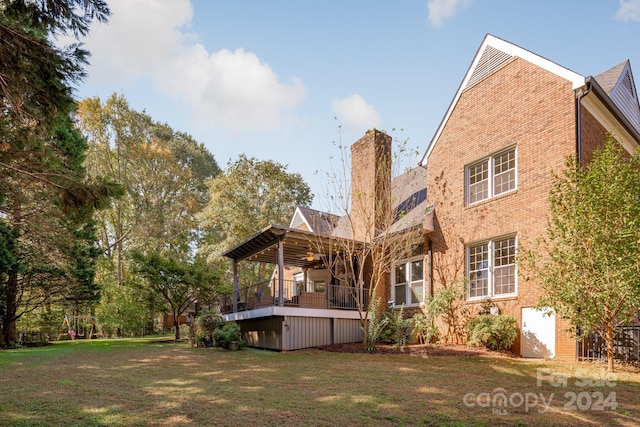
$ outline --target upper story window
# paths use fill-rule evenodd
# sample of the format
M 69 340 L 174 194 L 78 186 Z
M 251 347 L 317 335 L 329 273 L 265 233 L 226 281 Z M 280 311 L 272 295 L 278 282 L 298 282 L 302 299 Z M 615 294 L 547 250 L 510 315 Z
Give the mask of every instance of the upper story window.
M 467 205 L 475 203 L 510 191 L 516 189 L 516 148 L 493 155 L 471 165 L 466 168 L 466 189 Z
M 517 295 L 516 282 L 516 238 L 514 236 L 472 245 L 467 247 L 467 270 L 468 286 L 467 293 L 468 299 L 476 299 Z

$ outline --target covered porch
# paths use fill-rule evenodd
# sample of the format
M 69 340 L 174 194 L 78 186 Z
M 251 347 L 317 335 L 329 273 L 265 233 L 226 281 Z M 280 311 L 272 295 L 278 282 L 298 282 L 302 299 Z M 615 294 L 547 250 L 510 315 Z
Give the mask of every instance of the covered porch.
M 340 258 L 340 250 L 335 237 L 318 235 L 307 231 L 280 226 L 270 226 L 223 254 L 233 261 L 233 291 L 221 298 L 219 307 L 224 319 L 228 321 L 235 321 L 240 325 L 243 338 L 249 346 L 281 350 L 287 350 L 339 343 L 356 342 L 362 339 L 360 316 L 368 303 L 368 291 L 363 285 L 355 286 L 342 269 L 345 261 Z M 274 265 L 274 273 L 270 279 L 260 283 L 242 284 L 238 272 L 239 263 L 247 261 Z

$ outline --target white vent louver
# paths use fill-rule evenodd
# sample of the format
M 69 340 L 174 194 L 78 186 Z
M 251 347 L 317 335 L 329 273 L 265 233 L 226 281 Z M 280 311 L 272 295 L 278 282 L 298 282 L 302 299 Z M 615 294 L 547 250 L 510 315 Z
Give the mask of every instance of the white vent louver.
M 484 51 L 480 59 L 476 65 L 470 78 L 465 86 L 465 89 L 471 86 L 484 78 L 508 61 L 513 58 L 513 56 L 491 46 L 487 46 Z
M 627 70 L 618 82 L 612 91 L 610 96 L 612 100 L 618 107 L 636 129 L 636 130 L 640 131 L 640 108 L 638 105 L 638 100 L 632 80 L 631 76 L 628 70 Z

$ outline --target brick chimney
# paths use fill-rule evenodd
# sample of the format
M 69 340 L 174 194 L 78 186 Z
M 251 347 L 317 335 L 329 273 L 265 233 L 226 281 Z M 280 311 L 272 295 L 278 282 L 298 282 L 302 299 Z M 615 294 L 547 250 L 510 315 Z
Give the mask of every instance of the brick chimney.
M 351 146 L 351 214 L 354 236 L 357 240 L 369 241 L 382 230 L 390 209 L 391 168 L 392 152 L 391 144 L 392 138 L 383 132 L 374 129 L 369 131 Z

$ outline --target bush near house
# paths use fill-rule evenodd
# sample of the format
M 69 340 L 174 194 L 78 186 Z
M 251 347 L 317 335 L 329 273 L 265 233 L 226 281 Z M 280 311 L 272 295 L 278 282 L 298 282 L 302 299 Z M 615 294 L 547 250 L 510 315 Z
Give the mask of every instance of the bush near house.
M 517 336 L 517 321 L 513 316 L 507 315 L 490 315 L 484 314 L 471 319 L 467 326 L 469 333 L 468 345 L 482 345 L 491 350 L 508 350 L 513 344 Z
M 434 323 L 435 319 L 429 312 L 425 310 L 427 312 L 418 313 L 413 316 L 413 324 L 414 328 L 413 331 L 416 335 L 420 344 L 430 344 L 436 341 L 439 335 L 439 331 L 437 327 Z
M 389 344 L 392 344 L 398 348 L 402 348 L 407 344 L 408 340 L 412 333 L 413 329 L 413 318 L 405 318 L 404 309 L 404 305 L 398 310 L 387 310 L 384 314 L 385 323 L 379 337 L 379 341 Z
M 237 342 L 239 348 L 244 347 L 245 342 L 240 339 L 240 326 L 235 322 L 227 322 L 221 327 L 216 328 L 214 332 L 214 342 L 217 347 L 229 348 L 230 343 L 234 341 Z
M 193 328 L 192 335 L 192 339 L 195 341 L 212 343 L 213 341 L 215 330 L 224 326 L 225 322 L 218 310 L 211 310 L 206 310 L 197 316 L 192 324 Z

